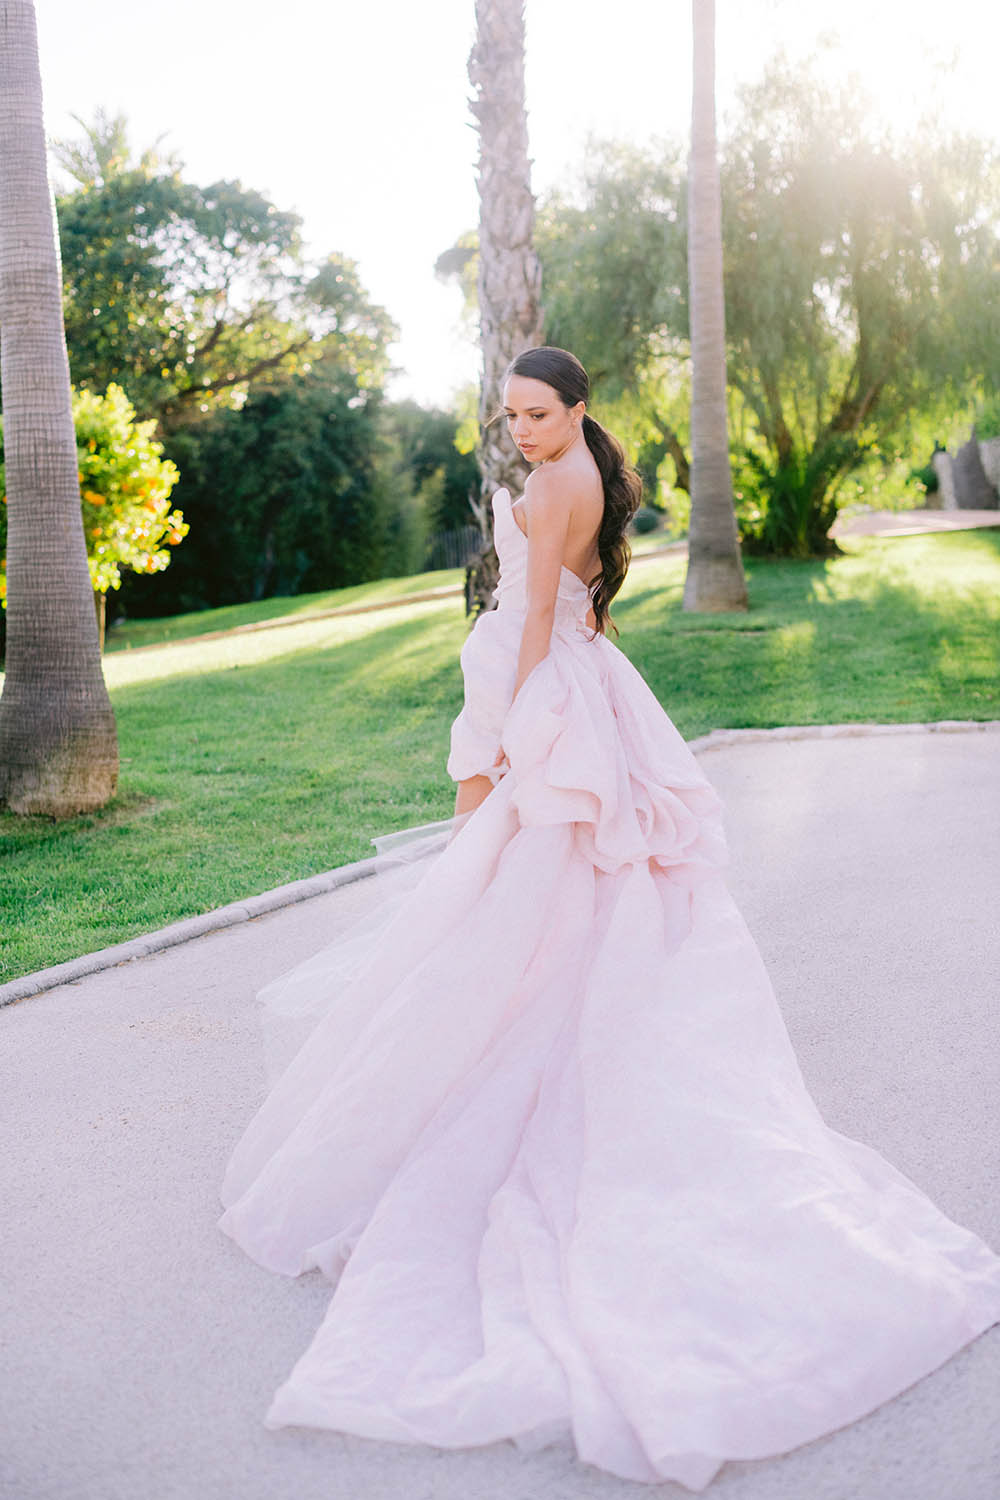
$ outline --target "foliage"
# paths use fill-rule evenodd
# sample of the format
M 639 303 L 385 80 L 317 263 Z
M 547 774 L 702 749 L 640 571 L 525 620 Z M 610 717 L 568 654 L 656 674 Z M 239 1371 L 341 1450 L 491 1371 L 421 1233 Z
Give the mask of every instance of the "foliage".
M 905 141 L 877 135 L 863 100 L 848 90 L 826 91 L 816 78 L 778 61 L 742 96 L 737 117 L 721 147 L 728 363 L 738 478 L 743 481 L 751 544 L 799 553 L 829 550 L 828 531 L 843 484 L 875 454 L 894 453 L 919 417 L 943 421 L 967 400 L 967 388 L 995 378 L 1000 340 L 1000 301 L 994 291 L 1000 215 L 1000 158 L 983 142 L 918 133 Z M 684 417 L 687 347 L 686 188 L 678 151 L 667 146 L 646 150 L 591 143 L 586 172 L 574 189 L 549 196 L 538 216 L 548 339 L 576 351 L 593 373 L 597 399 L 632 410 L 635 434 L 645 448 L 645 479 L 662 484 L 668 454 L 675 487 L 686 488 L 687 444 Z
M 652 507 L 643 505 L 636 512 L 632 522 L 635 532 L 640 535 L 654 531 L 661 525 L 663 517 L 659 511 Z
M 56 139 L 50 145 L 56 162 L 78 186 L 89 187 L 103 184 L 134 166 L 149 173 L 178 170 L 180 164 L 175 155 L 165 155 L 159 150 L 159 140 L 134 160 L 128 135 L 127 117 L 122 113 L 111 116 L 99 107 L 91 124 L 74 114 L 70 116 L 83 132 L 78 140 Z
M 743 488 L 759 499 L 755 514 L 749 507 L 739 512 L 744 549 L 748 552 L 794 557 L 817 555 L 829 550 L 827 534 L 837 515 L 836 503 L 826 488 L 825 477 L 836 452 L 823 450 L 816 454 L 806 453 L 793 449 L 773 467 L 757 452 L 747 447 L 742 453 L 743 467 L 741 477 Z
M 50 820 L 1 818 L 3 980 L 371 853 L 370 836 L 448 815 L 455 793 L 444 772 L 449 725 L 462 703 L 458 653 L 467 631 L 459 592 L 451 599 L 271 629 L 245 629 L 227 637 L 145 651 L 119 650 L 104 661 L 120 727 L 124 771 L 119 795 L 104 813 L 53 825 Z M 691 617 L 679 611 L 685 561 L 676 555 L 634 564 L 615 608 L 624 648 L 687 737 L 722 727 L 1000 717 L 995 651 L 1000 615 L 1000 534 L 999 530 L 850 543 L 848 555 L 821 561 L 748 560 L 754 606 L 748 617 Z M 270 606 L 256 603 L 232 611 L 231 624 L 260 624 Z M 386 585 L 374 584 L 340 597 L 352 606 L 385 597 Z M 205 629 L 204 616 L 168 622 L 183 635 Z M 148 640 L 140 624 L 121 627 L 126 643 Z
M 862 101 L 845 94 L 833 95 L 777 66 L 744 97 L 744 117 L 727 144 L 724 169 L 730 379 L 747 411 L 745 449 L 760 478 L 758 492 L 769 520 L 751 537 L 754 544 L 795 555 L 825 551 L 839 485 L 877 447 L 887 448 L 918 411 L 957 397 L 969 372 L 969 331 L 977 315 L 982 260 L 995 253 L 996 235 L 979 217 L 986 203 L 1000 209 L 996 175 L 956 144 L 916 138 L 898 143 L 876 136 Z
M 643 480 L 648 503 L 666 503 L 673 513 L 672 490 L 689 488 L 688 462 L 687 245 L 685 181 L 679 146 L 656 141 L 648 148 L 589 140 L 585 169 L 574 188 L 549 195 L 540 208 L 537 237 L 542 264 L 547 336 L 552 343 L 574 350 L 590 373 L 595 413 L 624 443 Z
M 909 478 L 915 483 L 921 486 L 925 496 L 936 493 L 941 485 L 938 476 L 932 462 L 916 467 L 910 471 Z
M 170 508 L 170 496 L 179 475 L 173 462 L 163 458 L 163 446 L 153 438 L 154 421 L 136 422 L 133 407 L 119 386 L 112 384 L 104 396 L 85 390 L 74 392 L 73 411 L 79 466 L 82 513 L 91 579 L 95 592 L 102 593 L 121 587 L 123 569 L 147 575 L 167 569 L 173 548 L 187 535 L 188 527 L 181 512 Z M 6 599 L 4 558 L 0 555 L 0 598 Z M 5 552 L 6 534 L 5 516 L 0 515 L 0 554 Z M 0 424 L 0 485 L 3 481 L 2 428 Z
M 180 425 L 218 406 L 239 405 L 253 387 L 323 364 L 349 374 L 365 389 L 378 388 L 388 369 L 387 346 L 396 331 L 385 312 L 366 297 L 354 262 L 339 254 L 311 264 L 303 253 L 298 216 L 277 210 L 266 197 L 233 181 L 201 186 L 185 181 L 176 162 L 151 151 L 134 163 L 128 153 L 122 119 L 95 124 L 81 147 L 61 146 L 63 164 L 73 168 L 77 184 L 58 201 L 68 347 L 75 380 L 99 390 L 113 381 L 123 386 L 141 414 L 155 416 L 164 429 Z
M 477 475 L 475 459 L 454 449 L 456 419 L 443 412 L 429 412 L 410 402 L 391 404 L 360 388 L 346 375 L 320 370 L 252 395 L 239 411 L 223 409 L 169 435 L 166 446 L 183 473 L 178 495 L 192 532 L 170 576 L 141 591 L 127 588 L 123 601 L 127 614 L 143 616 L 218 607 L 321 588 L 336 588 L 421 569 L 429 534 L 468 522 L 467 488 Z
M 382 558 L 377 525 L 372 524 L 370 496 L 374 463 L 375 435 L 368 401 L 358 401 L 357 387 L 346 378 L 330 385 L 313 376 L 297 376 L 283 387 L 252 394 L 241 410 L 219 408 L 201 422 L 171 434 L 168 446 L 182 473 L 178 494 L 192 531 L 174 570 L 141 594 L 128 589 L 123 601 L 129 614 L 152 615 L 228 604 L 378 577 Z
M 683 173 L 677 149 L 662 142 L 648 149 L 591 141 L 586 155 L 587 167 L 573 195 L 551 194 L 540 208 L 537 236 L 543 263 L 547 339 L 572 350 L 588 369 L 595 398 L 612 402 L 634 388 L 657 346 L 657 337 L 679 329 L 686 335 L 686 226 Z
M 104 397 L 83 389 L 74 398 L 74 419 L 78 445 L 84 525 L 92 582 L 97 593 L 120 588 L 122 568 L 145 574 L 164 571 L 172 558 L 169 549 L 177 546 L 189 531 L 181 511 L 170 509 L 170 496 L 179 476 L 175 465 L 163 456 L 163 445 L 153 439 L 154 421 L 136 422 L 133 407 L 122 389 L 112 383 Z
M 1000 389 L 989 392 L 977 405 L 974 420 L 975 432 L 979 442 L 1000 438 Z
M 383 410 L 386 423 L 396 435 L 404 453 L 411 487 L 428 495 L 426 522 L 430 531 L 450 530 L 469 524 L 473 518 L 469 502 L 470 494 L 479 495 L 479 470 L 473 451 L 462 452 L 457 448 L 458 420 L 454 414 L 436 409 L 426 409 L 411 401 L 385 404 Z
M 129 589 L 123 599 L 127 613 L 146 616 L 211 607 L 352 584 L 421 566 L 424 528 L 395 436 L 387 428 L 378 394 L 364 391 L 346 374 L 321 372 L 298 376 L 279 386 L 253 393 L 240 410 L 217 409 L 200 422 L 170 434 L 168 448 L 183 474 L 177 493 L 192 531 L 171 573 L 140 592 Z

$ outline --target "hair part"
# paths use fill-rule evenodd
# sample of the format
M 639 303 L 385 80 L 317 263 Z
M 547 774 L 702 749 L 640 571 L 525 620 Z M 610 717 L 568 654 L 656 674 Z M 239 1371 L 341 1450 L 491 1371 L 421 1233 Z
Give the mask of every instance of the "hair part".
M 586 412 L 582 424 L 583 435 L 600 473 L 604 494 L 604 512 L 597 539 L 602 571 L 589 581 L 597 631 L 605 634 L 608 623 L 617 635 L 617 628 L 610 616 L 609 607 L 624 581 L 632 554 L 626 533 L 628 526 L 640 504 L 642 495 L 642 479 L 627 463 L 624 451 L 618 440 Z M 567 409 L 589 401 L 590 385 L 586 371 L 580 361 L 570 352 L 553 346 L 541 346 L 524 351 L 513 360 L 505 373 L 502 384 L 513 375 L 536 379 L 552 387 Z

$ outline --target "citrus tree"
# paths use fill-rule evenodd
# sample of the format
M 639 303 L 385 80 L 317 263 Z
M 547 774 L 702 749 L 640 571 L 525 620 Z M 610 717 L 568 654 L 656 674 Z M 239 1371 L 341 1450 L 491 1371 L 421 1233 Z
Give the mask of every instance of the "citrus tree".
M 134 409 L 122 388 L 112 383 L 104 395 L 86 390 L 74 391 L 73 408 L 83 523 L 91 581 L 97 600 L 102 641 L 106 592 L 120 587 L 123 568 L 142 574 L 160 572 L 169 565 L 171 550 L 189 531 L 181 512 L 171 508 L 169 496 L 179 476 L 176 466 L 163 456 L 163 446 L 152 437 L 155 421 L 136 422 Z M 0 564 L 0 596 L 6 596 L 5 555 Z M 0 519 L 0 546 L 5 547 L 5 517 Z

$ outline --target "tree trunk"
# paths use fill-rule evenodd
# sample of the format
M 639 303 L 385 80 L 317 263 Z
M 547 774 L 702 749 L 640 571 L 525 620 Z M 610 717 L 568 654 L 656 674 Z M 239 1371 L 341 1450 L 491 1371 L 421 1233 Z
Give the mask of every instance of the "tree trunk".
M 61 275 L 54 214 L 48 181 L 34 7 L 30 0 L 0 0 L 0 353 L 4 411 L 4 449 L 8 502 L 6 679 L 0 706 L 0 798 L 13 812 L 65 816 L 102 806 L 114 792 L 119 767 L 115 723 L 102 674 L 97 622 L 84 540 L 68 365 L 62 319 Z
M 490 499 L 495 488 L 507 487 L 516 498 L 529 471 L 502 424 L 485 425 L 501 405 L 501 381 L 508 364 L 519 352 L 542 343 L 540 299 L 541 271 L 533 246 L 534 200 L 531 192 L 524 87 L 524 25 L 522 0 L 476 0 L 477 37 L 468 62 L 469 77 L 477 95 L 469 104 L 477 122 L 479 141 L 478 183 L 480 204 L 478 285 L 482 368 L 480 407 L 481 526 L 487 543 L 467 573 L 467 602 L 476 613 L 494 606 L 490 596 L 497 580 L 497 561 L 492 542 Z
M 721 191 L 716 147 L 714 83 L 714 0 L 692 0 L 694 47 L 692 125 L 688 186 L 688 254 L 692 376 L 691 434 L 691 509 L 688 564 L 683 601 L 683 609 L 701 611 L 744 610 L 748 604 L 733 501 L 727 425 L 725 336 L 721 224 Z
M 106 634 L 106 621 L 107 617 L 106 604 L 107 594 L 99 590 L 94 590 L 94 602 L 98 628 L 98 642 L 99 650 L 103 656 Z

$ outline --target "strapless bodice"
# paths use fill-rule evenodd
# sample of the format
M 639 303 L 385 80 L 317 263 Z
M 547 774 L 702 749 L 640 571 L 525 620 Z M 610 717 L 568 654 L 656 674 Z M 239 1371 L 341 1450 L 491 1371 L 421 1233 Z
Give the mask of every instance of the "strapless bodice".
M 527 539 L 513 515 L 511 495 L 505 487 L 493 494 L 494 540 L 500 564 L 500 576 L 494 595 L 500 609 L 524 611 L 526 607 Z M 556 602 L 556 626 L 585 625 L 591 602 L 591 591 L 580 577 L 564 566 L 561 573 Z

